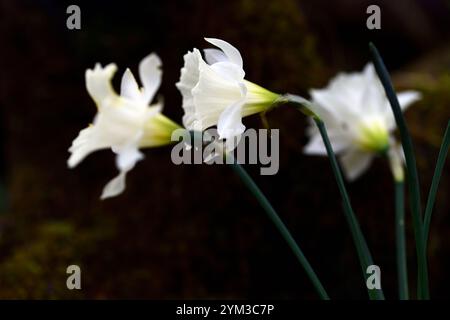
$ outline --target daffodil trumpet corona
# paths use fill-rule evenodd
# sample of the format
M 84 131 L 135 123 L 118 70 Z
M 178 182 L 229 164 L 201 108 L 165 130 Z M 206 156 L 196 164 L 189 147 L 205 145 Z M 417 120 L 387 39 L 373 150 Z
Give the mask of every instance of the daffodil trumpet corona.
M 182 95 L 182 106 L 184 110 L 183 125 L 189 130 L 202 131 L 212 126 L 216 126 L 221 139 L 233 142 L 246 130 L 241 118 L 251 115 L 266 112 L 275 106 L 280 96 L 264 88 L 245 79 L 245 73 L 241 54 L 234 46 L 223 40 L 212 38 L 205 38 L 206 41 L 218 48 L 204 49 L 204 58 L 200 51 L 195 48 L 184 55 L 184 62 L 179 81 L 176 85 Z
M 72 168 L 79 164 L 86 156 L 95 151 L 103 149 L 111 149 L 116 155 L 116 164 L 120 173 L 106 185 L 101 196 L 102 199 L 116 196 L 125 190 L 125 176 L 143 156 L 139 149 L 166 145 L 171 143 L 171 135 L 173 131 L 180 128 L 180 126 L 162 114 L 162 102 L 151 103 L 161 83 L 161 62 L 157 54 L 150 54 L 139 63 L 139 74 L 142 85 L 141 89 L 131 72 L 128 68 L 122 76 L 120 94 L 116 93 L 111 82 L 117 68 L 112 62 L 104 67 L 97 63 L 94 68 L 86 71 L 85 78 L 87 90 L 97 107 L 97 113 L 91 125 L 80 131 L 69 150 L 71 154 L 67 165 Z

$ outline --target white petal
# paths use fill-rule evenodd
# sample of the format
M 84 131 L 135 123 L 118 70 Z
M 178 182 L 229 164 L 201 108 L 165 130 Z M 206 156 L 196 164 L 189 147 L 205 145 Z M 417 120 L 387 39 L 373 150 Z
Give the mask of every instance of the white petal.
M 335 94 L 327 89 L 319 90 L 314 89 L 310 91 L 313 102 L 313 111 L 319 115 L 323 119 L 327 125 L 331 125 L 323 118 L 327 116 L 332 120 L 335 122 L 343 122 L 347 119 L 348 113 L 347 102 L 339 95 Z
M 402 111 L 404 111 L 412 104 L 417 101 L 421 99 L 421 97 L 422 97 L 420 93 L 416 91 L 406 91 L 398 94 L 398 98 Z
M 225 147 L 224 151 L 222 148 L 220 151 L 222 154 L 223 155 L 224 153 L 227 154 L 233 151 L 238 145 L 241 140 L 242 136 L 241 132 L 225 140 Z M 245 126 L 244 129 L 245 131 Z
M 245 97 L 247 92 L 246 88 L 244 84 L 240 84 L 242 98 L 237 101 L 225 109 L 221 114 L 218 121 L 217 128 L 221 140 L 222 139 L 229 139 L 241 135 L 245 131 L 245 127 L 242 123 L 242 109 L 245 103 Z
M 413 91 L 404 91 L 406 92 L 399 93 L 398 96 L 399 103 L 401 108 L 403 112 L 412 104 L 417 101 L 421 99 L 421 95 L 419 92 Z M 385 111 L 384 115 L 388 130 L 391 131 L 395 129 L 396 127 L 396 122 L 389 102 L 387 101 L 385 105 Z
M 363 152 L 356 149 L 350 149 L 345 153 L 340 156 L 340 161 L 343 168 L 344 173 L 348 181 L 352 181 L 359 177 L 362 173 L 368 169 L 373 159 L 373 155 L 369 153 Z
M 370 62 L 366 64 L 363 70 L 363 74 L 370 82 L 375 75 L 376 77 L 376 71 L 374 66 L 373 63 Z
M 327 153 L 324 143 L 320 134 L 314 130 L 314 133 L 308 143 L 304 148 L 304 153 L 311 155 L 326 155 Z M 331 131 L 328 130 L 328 134 L 330 142 L 332 146 L 333 150 L 336 154 L 340 153 L 351 146 L 351 141 L 348 137 L 342 134 L 335 134 Z
M 116 161 L 117 168 L 121 171 L 130 171 L 134 167 L 136 162 L 144 158 L 143 154 L 138 150 L 139 142 L 143 134 L 144 133 L 140 132 L 137 134 L 128 141 L 128 144 L 121 146 L 117 147 L 117 146 L 112 147 L 112 150 L 117 154 Z
M 103 200 L 107 198 L 115 197 L 116 196 L 122 193 L 125 189 L 126 184 L 125 181 L 126 177 L 126 173 L 125 171 L 121 171 L 117 176 L 107 183 L 107 184 L 104 188 L 102 194 L 100 198 Z
M 371 68 L 369 64 L 363 73 L 359 72 L 351 73 L 340 73 L 334 78 L 330 82 L 326 88 L 319 90 L 311 90 L 310 93 L 314 103 L 318 104 L 324 109 L 328 111 L 334 117 L 341 122 L 349 121 L 350 122 L 360 117 L 367 109 L 367 102 L 364 98 L 364 94 L 368 85 L 373 84 L 373 82 L 368 83 Z
M 68 167 L 72 168 L 79 164 L 86 156 L 95 151 L 109 147 L 108 144 L 98 139 L 96 129 L 93 125 L 81 130 L 77 138 L 73 142 L 69 150 L 71 154 L 70 158 L 68 160 Z
M 223 111 L 228 107 L 234 104 L 242 98 L 241 88 L 239 83 L 225 78 L 212 69 L 208 64 L 201 59 L 199 67 L 200 73 L 197 85 L 192 89 L 193 103 L 192 121 L 189 123 L 185 122 L 186 117 L 183 120 L 185 127 L 191 130 L 203 130 L 207 128 L 218 124 L 218 120 Z M 188 110 L 185 109 L 187 117 L 188 114 Z
M 183 98 L 190 95 L 191 98 L 191 90 L 195 87 L 198 82 L 199 78 L 199 64 L 202 59 L 201 55 L 198 49 L 194 48 L 192 52 L 186 53 L 183 58 L 184 60 L 184 65 L 181 71 L 180 80 L 176 84 L 177 88 L 182 92 Z
M 385 111 L 385 107 L 387 100 L 385 92 L 379 79 L 375 71 L 375 69 L 372 63 L 368 63 L 363 71 L 364 75 L 364 83 L 363 94 L 359 103 L 361 107 L 360 111 L 362 115 L 366 115 L 373 114 L 371 115 L 381 114 Z
M 143 155 L 134 145 L 129 145 L 119 150 L 115 149 L 114 152 L 118 153 L 116 159 L 116 165 L 120 171 L 118 175 L 114 178 L 105 186 L 102 194 L 100 199 L 104 199 L 116 196 L 122 193 L 125 189 L 126 185 L 125 181 L 126 175 L 134 167 L 136 162 L 143 159 Z
M 132 137 L 130 137 L 126 144 L 124 144 L 117 146 L 113 146 L 112 150 L 117 154 L 116 161 L 117 168 L 121 171 L 130 171 L 138 161 L 144 158 L 144 156 L 139 150 L 139 142 L 143 135 L 143 131 L 137 133 Z
M 113 148 L 113 150 L 117 155 L 116 160 L 116 164 L 119 170 L 124 171 L 130 171 L 134 167 L 136 162 L 143 159 L 143 154 L 139 151 L 138 146 L 138 140 L 132 141 L 129 145 L 119 148 Z
M 312 155 L 326 155 L 327 153 L 325 146 L 321 138 L 320 134 L 315 134 L 310 140 L 303 150 L 305 154 Z
M 215 64 L 213 63 L 224 62 L 229 61 L 227 57 L 224 53 L 223 51 L 216 49 L 204 49 L 205 61 L 210 65 Z
M 116 64 L 109 64 L 103 69 L 100 64 L 96 64 L 95 69 L 88 69 L 85 74 L 86 87 L 88 92 L 99 108 L 101 107 L 103 101 L 107 99 L 116 97 L 117 96 L 111 84 L 111 81 L 117 69 Z
M 142 95 L 138 85 L 132 73 L 128 68 L 124 73 L 121 82 L 121 86 L 120 95 L 125 98 L 136 101 L 138 101 L 142 99 Z
M 184 110 L 183 125 L 188 129 L 193 129 L 194 124 L 195 120 L 195 108 L 193 99 L 192 90 L 197 84 L 199 80 L 199 62 L 202 58 L 200 52 L 196 49 L 194 49 L 193 52 L 189 52 L 184 55 L 184 65 L 181 71 L 180 80 L 176 84 L 176 86 L 179 90 L 182 95 L 182 106 Z
M 231 81 L 242 82 L 245 76 L 245 73 L 243 69 L 232 63 L 228 62 L 219 62 L 210 66 L 213 70 L 225 78 Z
M 205 40 L 214 45 L 222 50 L 229 60 L 231 62 L 235 64 L 239 67 L 242 68 L 243 66 L 243 62 L 242 57 L 239 51 L 233 46 L 227 42 L 223 40 L 212 38 L 205 38 Z
M 219 118 L 217 126 L 218 132 L 220 136 L 220 139 L 229 139 L 233 137 L 241 134 L 245 131 L 245 127 L 242 123 L 242 108 L 244 104 L 244 100 L 241 100 L 226 108 L 222 113 Z
M 160 87 L 162 75 L 162 71 L 161 69 L 162 63 L 160 59 L 156 54 L 152 53 L 146 57 L 140 62 L 139 69 L 139 74 L 141 81 L 143 85 L 143 91 L 144 101 L 148 104 L 150 103 L 159 87 Z

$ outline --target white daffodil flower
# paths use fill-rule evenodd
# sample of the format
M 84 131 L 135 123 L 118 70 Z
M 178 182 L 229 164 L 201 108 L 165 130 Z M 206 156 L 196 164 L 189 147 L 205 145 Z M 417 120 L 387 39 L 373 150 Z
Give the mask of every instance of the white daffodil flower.
M 333 149 L 338 155 L 348 181 L 354 180 L 364 172 L 370 165 L 374 157 L 378 154 L 386 153 L 397 156 L 395 162 L 398 163 L 399 154 L 403 155 L 401 148 L 395 141 L 392 133 L 396 127 L 395 119 L 381 83 L 372 64 L 367 64 L 362 72 L 338 74 L 329 84 L 326 88 L 319 90 L 310 90 L 313 110 L 325 123 Z M 326 150 L 320 135 L 315 125 L 311 123 L 308 132 L 310 139 L 304 150 L 306 154 L 321 155 L 326 155 Z M 407 91 L 398 94 L 398 98 L 403 111 L 414 102 L 420 99 L 420 94 L 415 91 Z M 400 149 L 393 153 L 392 148 Z
M 220 39 L 206 38 L 204 39 L 220 49 L 204 49 L 205 61 L 199 50 L 195 48 L 184 56 L 184 66 L 181 70 L 180 80 L 176 85 L 183 97 L 182 105 L 184 110 L 183 123 L 188 130 L 202 131 L 210 127 L 217 125 L 218 132 L 221 139 L 233 139 L 240 136 L 246 128 L 242 123 L 242 117 L 263 112 L 272 106 L 280 96 L 244 79 L 243 61 L 240 52 L 230 44 Z
M 171 132 L 181 127 L 160 113 L 163 105 L 159 102 L 149 107 L 161 82 L 161 62 L 157 54 L 151 54 L 142 60 L 139 66 L 139 74 L 143 87 L 139 87 L 131 71 L 127 69 L 123 75 L 121 83 L 120 96 L 116 93 L 111 84 L 112 79 L 117 69 L 116 64 L 109 64 L 105 67 L 96 64 L 94 69 L 88 69 L 85 75 L 87 91 L 97 106 L 97 113 L 92 124 L 81 131 L 69 149 L 71 155 L 68 161 L 68 165 L 71 169 L 81 162 L 86 156 L 95 151 L 102 149 L 111 148 L 116 155 L 116 164 L 120 173 L 105 186 L 101 198 L 103 199 L 120 194 L 125 188 L 125 176 L 143 156 L 139 148 L 159 146 L 171 143 Z

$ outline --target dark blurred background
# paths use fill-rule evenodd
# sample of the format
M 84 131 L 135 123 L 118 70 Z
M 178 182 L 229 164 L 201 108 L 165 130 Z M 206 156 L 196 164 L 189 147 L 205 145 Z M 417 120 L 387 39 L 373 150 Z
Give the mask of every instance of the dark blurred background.
M 174 166 L 170 159 L 170 147 L 145 150 L 146 158 L 128 175 L 126 192 L 116 199 L 99 201 L 102 188 L 116 173 L 113 154 L 109 151 L 95 152 L 73 171 L 67 168 L 68 148 L 80 130 L 92 120 L 96 110 L 85 89 L 84 72 L 96 63 L 116 62 L 120 69 L 114 81 L 117 87 L 122 72 L 129 66 L 135 71 L 140 60 L 151 51 L 157 52 L 164 61 L 164 77 L 160 92 L 165 98 L 165 114 L 181 122 L 181 97 L 174 85 L 178 79 L 184 53 L 193 47 L 207 47 L 204 36 L 223 38 L 239 48 L 243 56 L 247 78 L 276 92 L 307 94 L 308 88 L 322 88 L 336 72 L 361 70 L 370 57 L 366 46 L 370 40 L 376 43 L 393 75 L 396 88 L 421 90 L 425 98 L 407 111 L 407 120 L 414 139 L 424 199 L 429 187 L 442 135 L 450 115 L 450 0 L 430 0 L 369 1 L 361 0 L 320 0 L 138 1 L 60 1 L 52 0 L 16 1 L 1 0 L 0 5 L 0 130 L 1 209 L 0 214 L 0 298 L 143 298 L 148 299 L 189 298 L 251 298 L 318 299 L 315 291 L 291 252 L 259 206 L 227 166 Z M 333 299 L 367 299 L 354 247 L 341 209 L 339 195 L 327 159 L 303 156 L 305 117 L 287 106 L 268 115 L 271 126 L 280 129 L 280 172 L 274 176 L 259 176 L 259 166 L 246 166 L 286 222 L 319 275 Z M 393 187 L 388 167 L 380 158 L 368 173 L 349 186 L 353 204 L 377 264 L 381 267 L 383 287 L 388 298 L 397 298 L 394 235 Z M 429 251 L 429 262 L 432 298 L 449 298 L 450 269 L 450 171 L 448 167 L 443 176 L 433 218 Z M 382 12 L 382 30 L 369 31 L 366 27 L 366 9 L 371 3 L 380 5 Z M 82 290 L 69 291 L 66 287 L 66 267 L 76 263 L 82 268 Z M 408 211 L 407 231 L 410 284 L 416 286 L 414 240 Z M 71 3 L 81 7 L 81 30 L 68 30 L 66 8 Z M 258 116 L 245 119 L 246 127 L 263 127 Z

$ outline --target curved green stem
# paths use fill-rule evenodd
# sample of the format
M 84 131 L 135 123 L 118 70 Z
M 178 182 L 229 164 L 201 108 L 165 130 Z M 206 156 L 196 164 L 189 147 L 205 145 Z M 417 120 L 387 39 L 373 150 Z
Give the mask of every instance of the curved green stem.
M 396 179 L 395 184 L 395 220 L 396 242 L 396 256 L 397 264 L 398 286 L 399 300 L 409 300 L 408 287 L 407 264 L 406 248 L 405 233 L 405 222 L 404 199 L 404 182 Z
M 366 281 L 367 274 L 366 274 L 368 266 L 373 265 L 373 260 L 365 239 L 361 230 L 357 219 L 352 208 L 348 194 L 336 157 L 334 153 L 323 121 L 314 116 L 314 120 L 319 130 L 326 148 L 327 152 L 340 193 L 343 200 L 344 211 L 352 236 L 356 248 L 362 270 L 364 280 Z M 370 299 L 384 300 L 384 295 L 382 289 L 371 289 L 367 288 Z
M 325 146 L 340 193 L 343 203 L 343 207 L 346 219 L 350 229 L 354 244 L 356 248 L 362 271 L 365 284 L 367 280 L 367 268 L 374 263 L 369 249 L 351 205 L 350 201 L 340 169 L 326 130 L 325 125 L 318 115 L 314 113 L 314 106 L 310 101 L 299 96 L 290 94 L 286 94 L 281 97 L 285 103 L 289 102 L 295 105 L 297 109 L 314 120 L 318 128 Z M 370 289 L 367 287 L 369 298 L 372 300 L 384 300 L 384 295 L 382 289 Z
M 424 244 L 423 229 L 423 223 L 421 211 L 420 189 L 418 176 L 412 141 L 396 94 L 393 87 L 389 74 L 383 61 L 378 51 L 374 45 L 370 42 L 369 46 L 376 71 L 384 88 L 392 109 L 397 125 L 399 129 L 402 143 L 405 155 L 406 163 L 408 188 L 411 195 L 410 197 L 416 245 L 418 265 L 418 297 L 421 299 L 429 299 L 428 281 L 427 258 Z
M 239 176 L 245 185 L 252 193 L 263 208 L 270 219 L 275 225 L 289 246 L 304 269 L 307 275 L 313 284 L 320 297 L 324 300 L 328 300 L 330 299 L 327 293 L 309 262 L 287 228 L 271 204 L 253 180 L 244 169 L 241 165 L 232 161 L 231 167 Z
M 431 185 L 429 193 L 425 212 L 424 223 L 424 235 L 425 249 L 426 249 L 428 241 L 429 232 L 433 208 L 435 201 L 438 187 L 447 155 L 450 145 L 450 121 L 449 121 L 445 132 L 443 140 L 438 157 L 436 166 Z

